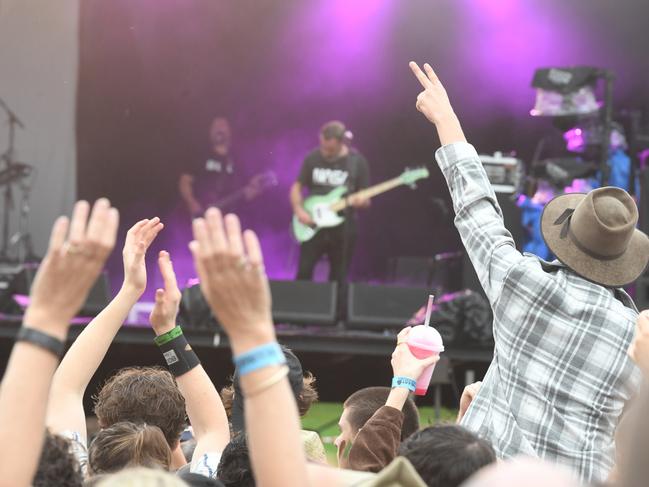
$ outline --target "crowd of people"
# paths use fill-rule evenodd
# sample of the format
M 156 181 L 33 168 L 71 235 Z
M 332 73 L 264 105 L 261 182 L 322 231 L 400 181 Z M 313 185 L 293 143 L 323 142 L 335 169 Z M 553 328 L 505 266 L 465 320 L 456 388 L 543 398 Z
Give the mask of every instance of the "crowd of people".
M 193 240 L 189 244 L 204 297 L 229 337 L 235 368 L 232 384 L 219 394 L 176 322 L 181 296 L 169 253 L 162 251 L 157 260 L 165 287 L 156 290 L 150 324 L 167 368 L 129 367 L 117 371 L 93 397 L 98 430 L 91 439 L 82 402 L 86 389 L 126 317 L 147 287 L 145 253 L 164 225 L 156 218 L 141 220 L 129 230 L 123 246 L 124 282 L 114 299 L 81 333 L 64 355 L 68 329 L 116 243 L 119 215 L 107 199 L 76 203 L 71 218 L 60 217 L 52 227 L 49 248 L 32 286 L 30 301 L 0 387 L 0 486 L 285 486 L 331 485 L 469 487 L 553 485 L 559 487 L 585 485 L 640 486 L 649 473 L 643 458 L 649 432 L 640 413 L 648 403 L 641 382 L 649 373 L 649 312 L 639 313 L 622 286 L 633 282 L 644 270 L 649 259 L 649 238 L 636 229 L 638 209 L 625 191 L 607 186 L 586 194 L 560 196 L 548 204 L 542 220 L 544 238 L 558 260 L 551 263 L 517 251 L 505 227 L 497 200 L 474 148 L 467 143 L 444 87 L 429 65 L 409 64 L 423 88 L 415 105 L 436 128 L 442 145 L 435 155 L 454 201 L 456 225 L 493 309 L 494 359 L 482 382 L 467 386 L 462 397 L 457 422 L 420 428 L 417 408 L 411 397 L 417 377 L 440 356 L 417 359 L 406 344 L 411 328 L 400 331 L 391 361 L 395 379 L 392 387 L 369 387 L 355 392 L 345 401 L 337 438 L 338 466 L 328 465 L 319 435 L 301 430 L 300 419 L 318 397 L 313 377 L 303 371 L 298 357 L 277 343 L 271 312 L 271 299 L 260 243 L 253 231 L 242 231 L 238 217 L 211 208 L 193 222 Z

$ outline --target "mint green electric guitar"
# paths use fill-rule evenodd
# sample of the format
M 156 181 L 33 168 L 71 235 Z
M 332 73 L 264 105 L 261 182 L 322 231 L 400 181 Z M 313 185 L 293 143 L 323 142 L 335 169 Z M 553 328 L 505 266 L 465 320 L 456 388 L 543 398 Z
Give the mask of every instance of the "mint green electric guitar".
M 340 225 L 345 219 L 339 213 L 347 207 L 347 200 L 352 197 L 357 196 L 368 199 L 402 185 L 408 185 L 413 186 L 416 181 L 427 178 L 429 174 L 427 168 L 408 169 L 397 177 L 346 196 L 347 188 L 343 186 L 334 189 L 326 195 L 307 197 L 303 203 L 304 208 L 311 216 L 316 225 L 312 226 L 306 225 L 297 220 L 297 216 L 293 216 L 292 227 L 294 238 L 300 243 L 308 241 L 317 233 L 320 228 L 334 227 Z

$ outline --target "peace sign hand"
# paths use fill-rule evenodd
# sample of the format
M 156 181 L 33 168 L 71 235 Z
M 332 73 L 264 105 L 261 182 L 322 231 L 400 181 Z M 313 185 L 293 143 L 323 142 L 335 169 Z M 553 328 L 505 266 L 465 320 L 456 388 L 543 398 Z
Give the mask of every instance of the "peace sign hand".
M 445 89 L 430 65 L 428 63 L 424 64 L 424 73 L 416 62 L 410 62 L 409 66 L 416 77 L 424 89 L 418 96 L 416 106 L 418 110 L 425 115 L 428 120 L 437 125 L 441 121 L 455 116 L 454 112 Z

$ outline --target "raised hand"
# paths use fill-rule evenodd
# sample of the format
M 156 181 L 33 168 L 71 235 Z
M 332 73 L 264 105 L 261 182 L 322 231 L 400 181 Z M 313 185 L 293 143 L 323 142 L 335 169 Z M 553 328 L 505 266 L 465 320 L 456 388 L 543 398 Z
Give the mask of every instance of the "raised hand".
M 71 221 L 66 217 L 58 217 L 52 229 L 48 251 L 40 266 L 31 289 L 31 301 L 25 315 L 24 324 L 64 338 L 67 333 L 70 320 L 78 311 L 87 297 L 89 291 L 96 280 L 115 244 L 119 218 L 118 211 L 110 206 L 110 202 L 103 198 L 96 201 L 89 218 L 90 206 L 86 201 L 80 201 L 75 204 Z
M 430 65 L 428 63 L 424 64 L 425 74 L 415 62 L 410 62 L 409 65 L 412 71 L 424 89 L 417 97 L 416 108 L 427 117 L 429 121 L 436 124 L 446 118 L 454 116 L 454 112 L 445 89 Z
M 391 362 L 393 370 L 394 376 L 398 376 L 407 377 L 416 380 L 419 378 L 427 367 L 436 363 L 439 361 L 439 354 L 434 354 L 424 359 L 418 359 L 412 354 L 406 342 L 411 331 L 411 327 L 406 327 L 397 335 L 397 345 L 393 353 Z
M 122 253 L 124 269 L 124 286 L 137 293 L 141 294 L 146 290 L 147 278 L 145 260 L 146 252 L 153 241 L 164 226 L 158 217 L 151 219 L 145 219 L 138 222 L 128 230 Z
M 441 144 L 445 145 L 457 142 L 466 142 L 460 123 L 454 112 L 445 89 L 429 64 L 424 64 L 425 74 L 415 62 L 410 62 L 409 65 L 412 71 L 424 89 L 417 97 L 416 108 L 424 114 L 429 121 L 436 125 Z
M 638 315 L 636 323 L 636 330 L 634 338 L 628 352 L 630 357 L 640 368 L 644 374 L 645 378 L 649 378 L 649 310 L 645 310 Z
M 206 212 L 205 218 L 199 218 L 193 221 L 194 240 L 189 244 L 200 280 L 201 290 L 212 310 L 229 336 L 234 350 L 237 354 L 255 346 L 272 341 L 275 337 L 271 312 L 271 299 L 268 281 L 264 269 L 263 257 L 258 239 L 254 232 L 248 230 L 242 234 L 239 219 L 234 215 L 227 215 L 224 220 L 219 209 L 211 208 Z
M 178 313 L 181 295 L 169 253 L 165 251 L 159 252 L 158 264 L 164 283 L 164 289 L 157 289 L 155 295 L 155 305 L 149 317 L 150 323 L 157 335 L 163 334 L 173 329 L 176 325 L 176 318 Z

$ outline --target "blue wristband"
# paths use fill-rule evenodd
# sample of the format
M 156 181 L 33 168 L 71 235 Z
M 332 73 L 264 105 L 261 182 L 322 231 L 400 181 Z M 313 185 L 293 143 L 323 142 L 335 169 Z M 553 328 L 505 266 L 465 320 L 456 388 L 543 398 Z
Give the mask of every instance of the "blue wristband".
M 286 358 L 279 344 L 275 342 L 273 342 L 255 348 L 239 355 L 233 358 L 234 364 L 240 376 L 243 376 L 255 371 L 269 366 L 285 364 Z
M 395 376 L 392 380 L 392 388 L 403 387 L 401 388 L 406 388 L 412 392 L 416 391 L 416 381 L 410 378 L 401 376 Z

